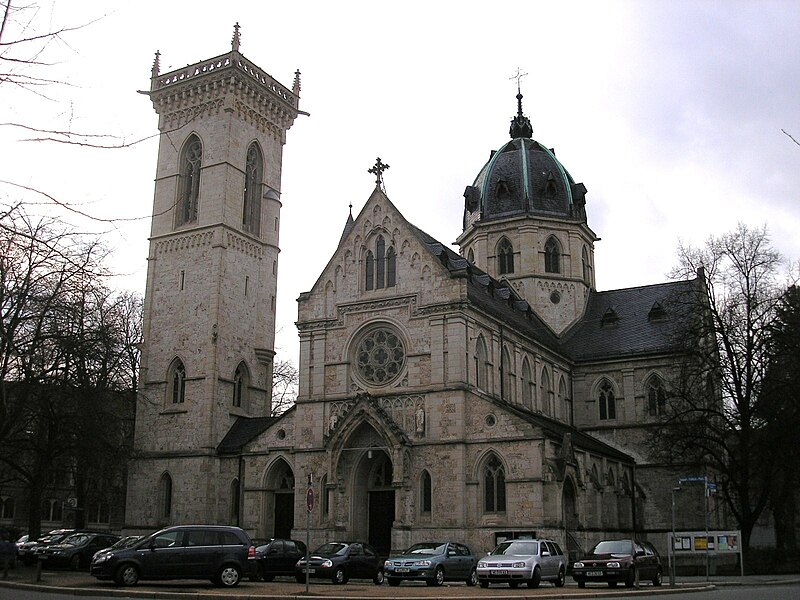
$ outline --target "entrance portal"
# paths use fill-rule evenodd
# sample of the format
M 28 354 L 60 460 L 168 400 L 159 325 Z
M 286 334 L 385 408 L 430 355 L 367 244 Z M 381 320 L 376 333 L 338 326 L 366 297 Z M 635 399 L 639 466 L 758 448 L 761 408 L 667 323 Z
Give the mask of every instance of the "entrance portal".
M 391 532 L 392 526 L 395 516 L 395 493 L 392 489 L 391 491 L 371 491 L 368 493 L 369 497 L 369 542 L 380 555 L 388 555 L 391 549 Z

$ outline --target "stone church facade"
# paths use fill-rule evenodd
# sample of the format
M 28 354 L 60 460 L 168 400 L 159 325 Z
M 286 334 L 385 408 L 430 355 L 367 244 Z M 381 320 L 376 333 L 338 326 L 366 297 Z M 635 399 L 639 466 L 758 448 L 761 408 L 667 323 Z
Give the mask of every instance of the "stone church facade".
M 673 298 L 697 285 L 693 280 L 598 293 L 594 276 L 594 234 L 586 219 L 586 187 L 575 182 L 551 150 L 533 139 L 520 94 L 508 141 L 486 163 L 464 193 L 464 215 L 456 253 L 409 222 L 384 191 L 380 158 L 374 168 L 376 187 L 357 216 L 348 216 L 339 242 L 325 268 L 298 301 L 299 393 L 294 408 L 273 418 L 270 403 L 279 245 L 281 156 L 287 133 L 299 110 L 300 73 L 289 90 L 241 55 L 237 26 L 230 53 L 163 75 L 154 63 L 150 92 L 161 132 L 148 263 L 141 387 L 136 423 L 136 458 L 130 466 L 126 521 L 128 530 L 149 530 L 174 522 L 238 523 L 256 537 L 304 537 L 308 486 L 317 498 L 310 519 L 312 545 L 334 539 L 362 539 L 386 553 L 426 539 L 455 539 L 487 552 L 499 538 L 551 536 L 573 552 L 602 537 L 640 532 L 663 548 L 674 474 L 647 458 L 647 428 L 664 409 L 667 385 L 681 361 L 673 340 L 681 322 Z

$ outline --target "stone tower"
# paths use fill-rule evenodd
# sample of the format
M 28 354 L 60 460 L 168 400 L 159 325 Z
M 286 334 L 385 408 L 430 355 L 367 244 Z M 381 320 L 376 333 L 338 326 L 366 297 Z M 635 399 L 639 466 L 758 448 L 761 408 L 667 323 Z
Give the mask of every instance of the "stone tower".
M 497 279 L 508 281 L 522 299 L 526 300 L 557 334 L 562 333 L 583 314 L 590 290 L 594 289 L 594 242 L 598 239 L 587 223 L 585 208 L 586 186 L 575 182 L 550 149 L 533 139 L 531 122 L 522 112 L 522 94 L 517 92 L 518 112 L 511 122 L 509 142 L 493 153 L 472 184 L 466 188 L 463 230 L 457 241 L 462 255 L 478 267 Z
M 237 507 L 226 501 L 230 491 L 217 489 L 220 463 L 215 450 L 237 416 L 265 416 L 270 414 L 279 240 L 282 152 L 287 132 L 299 113 L 299 71 L 290 91 L 240 53 L 240 29 L 236 24 L 229 53 L 161 75 L 158 52 L 153 65 L 149 94 L 159 118 L 160 139 L 155 186 L 144 311 L 140 393 L 137 405 L 135 444 L 137 455 L 129 470 L 126 523 L 129 529 L 149 529 L 169 523 L 204 522 L 231 522 Z

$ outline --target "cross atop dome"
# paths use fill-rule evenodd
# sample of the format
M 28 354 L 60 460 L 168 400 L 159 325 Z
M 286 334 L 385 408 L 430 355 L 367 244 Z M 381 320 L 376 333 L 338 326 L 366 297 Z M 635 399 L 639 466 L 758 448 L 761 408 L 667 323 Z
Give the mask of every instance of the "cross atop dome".
M 521 94 L 520 81 L 522 77 L 527 76 L 527 73 L 523 73 L 518 67 L 516 74 L 509 79 L 513 80 L 516 79 L 517 83 L 518 92 L 516 96 L 518 104 L 518 113 L 512 120 L 509 132 L 511 138 L 532 138 L 532 126 L 529 119 L 523 115 L 522 108 L 522 101 L 523 95 Z

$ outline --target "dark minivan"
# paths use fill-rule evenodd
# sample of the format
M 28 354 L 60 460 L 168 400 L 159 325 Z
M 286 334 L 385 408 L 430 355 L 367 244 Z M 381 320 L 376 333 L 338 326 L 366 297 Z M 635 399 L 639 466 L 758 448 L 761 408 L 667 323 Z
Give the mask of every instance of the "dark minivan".
M 113 579 L 118 585 L 134 585 L 140 580 L 197 579 L 210 579 L 216 586 L 231 587 L 238 585 L 244 573 L 250 573 L 253 567 L 249 563 L 255 556 L 255 548 L 246 532 L 236 526 L 187 525 L 168 527 L 145 537 L 132 546 L 103 553 L 94 558 L 89 572 L 99 580 Z

